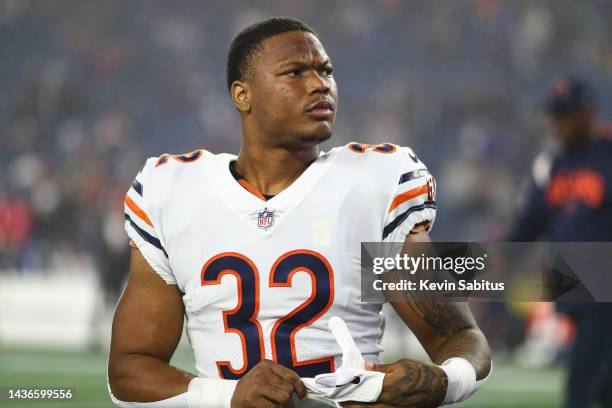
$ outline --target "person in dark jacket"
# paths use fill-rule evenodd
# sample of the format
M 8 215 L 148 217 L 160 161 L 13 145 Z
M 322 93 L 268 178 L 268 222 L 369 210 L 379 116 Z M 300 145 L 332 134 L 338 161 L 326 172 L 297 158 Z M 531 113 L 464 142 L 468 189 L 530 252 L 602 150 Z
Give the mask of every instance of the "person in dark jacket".
M 597 123 L 597 108 L 596 97 L 592 87 L 582 79 L 571 77 L 562 77 L 555 82 L 546 103 L 546 111 L 551 128 L 560 142 L 557 151 L 541 153 L 535 160 L 526 201 L 514 223 L 508 240 L 519 242 L 532 241 L 540 239 L 555 242 L 612 242 L 612 139 L 600 132 Z M 568 314 L 576 324 L 576 336 L 569 359 L 569 373 L 564 404 L 565 408 L 590 407 L 597 402 L 606 407 L 612 407 L 612 337 L 609 332 L 612 327 L 612 303 L 560 303 L 556 306 L 560 312 Z

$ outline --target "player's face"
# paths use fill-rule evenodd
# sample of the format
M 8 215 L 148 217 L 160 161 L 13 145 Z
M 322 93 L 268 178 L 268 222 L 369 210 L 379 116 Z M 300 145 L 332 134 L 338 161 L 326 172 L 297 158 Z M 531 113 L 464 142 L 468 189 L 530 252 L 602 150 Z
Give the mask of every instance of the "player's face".
M 253 117 L 271 144 L 290 148 L 301 148 L 315 145 L 328 139 L 332 134 L 338 100 L 336 83 L 333 77 L 331 61 L 320 41 L 309 32 L 293 31 L 280 34 L 265 40 L 258 51 L 253 55 L 252 68 L 249 83 L 251 90 L 251 106 Z
M 555 133 L 563 143 L 569 146 L 579 145 L 588 139 L 590 135 L 593 116 L 592 110 L 585 108 L 569 114 L 552 116 L 549 119 L 552 127 Z

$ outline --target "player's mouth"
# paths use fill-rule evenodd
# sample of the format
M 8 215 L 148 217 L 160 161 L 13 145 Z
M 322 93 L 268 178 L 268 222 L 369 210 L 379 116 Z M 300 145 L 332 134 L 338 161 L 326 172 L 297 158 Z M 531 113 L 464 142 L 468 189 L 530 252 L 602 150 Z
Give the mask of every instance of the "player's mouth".
M 311 105 L 306 109 L 306 113 L 313 118 L 319 120 L 329 120 L 333 118 L 335 108 L 335 104 L 331 100 L 325 99 L 326 100 L 321 100 Z

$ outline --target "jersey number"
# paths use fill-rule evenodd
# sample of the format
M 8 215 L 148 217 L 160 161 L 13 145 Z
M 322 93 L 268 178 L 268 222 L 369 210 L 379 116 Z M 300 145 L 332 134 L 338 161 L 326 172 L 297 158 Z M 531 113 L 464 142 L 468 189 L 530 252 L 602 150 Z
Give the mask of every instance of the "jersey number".
M 397 149 L 395 145 L 388 143 L 384 143 L 377 145 L 373 145 L 353 142 L 349 144 L 349 149 L 354 152 L 359 153 L 365 153 L 369 149 L 375 152 L 387 154 L 394 153 Z
M 312 324 L 330 308 L 334 296 L 333 271 L 328 261 L 318 252 L 306 250 L 295 250 L 282 255 L 274 264 L 270 272 L 269 287 L 292 287 L 292 277 L 298 272 L 306 272 L 311 278 L 312 291 L 310 297 L 285 316 L 276 321 L 271 332 L 271 345 L 273 360 L 295 371 L 302 377 L 313 377 L 318 374 L 330 372 L 334 370 L 332 357 L 303 361 L 298 361 L 295 348 L 295 335 L 299 330 Z M 259 273 L 253 262 L 242 254 L 227 251 L 212 258 L 203 266 L 201 273 L 201 286 L 220 284 L 223 276 L 227 274 L 234 275 L 237 281 L 238 297 L 237 307 L 223 312 L 225 332 L 239 334 L 242 345 L 244 362 L 241 368 L 235 369 L 229 361 L 220 361 L 216 363 L 220 378 L 228 379 L 238 379 L 265 357 L 262 328 L 257 318 L 259 310 Z
M 204 150 L 195 150 L 195 151 L 188 153 L 180 155 L 166 154 L 161 155 L 156 162 L 155 167 L 158 167 L 162 165 L 167 163 L 170 158 L 182 163 L 191 163 L 197 161 L 203 154 Z

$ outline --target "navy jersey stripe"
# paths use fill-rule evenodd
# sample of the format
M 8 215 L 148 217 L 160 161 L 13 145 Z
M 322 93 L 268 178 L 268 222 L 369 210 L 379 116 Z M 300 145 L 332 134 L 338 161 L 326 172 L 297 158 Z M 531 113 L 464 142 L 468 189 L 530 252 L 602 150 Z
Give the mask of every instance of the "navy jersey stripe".
M 168 255 L 158 239 L 148 233 L 141 228 L 132 220 L 128 214 L 125 214 L 125 220 L 129 221 L 131 226 L 135 229 L 138 234 L 146 241 L 162 251 L 168 259 Z
M 143 196 L 143 188 L 142 184 L 135 179 L 134 179 L 131 185 L 137 193 L 141 196 Z
M 389 235 L 413 212 L 422 210 L 427 208 L 436 209 L 436 205 L 429 203 L 430 204 L 425 203 L 417 206 L 413 206 L 398 216 L 385 227 L 383 231 L 383 241 Z
M 418 169 L 420 170 L 416 170 L 402 174 L 401 176 L 398 184 L 402 184 L 411 180 L 430 174 L 428 170 L 426 169 Z

